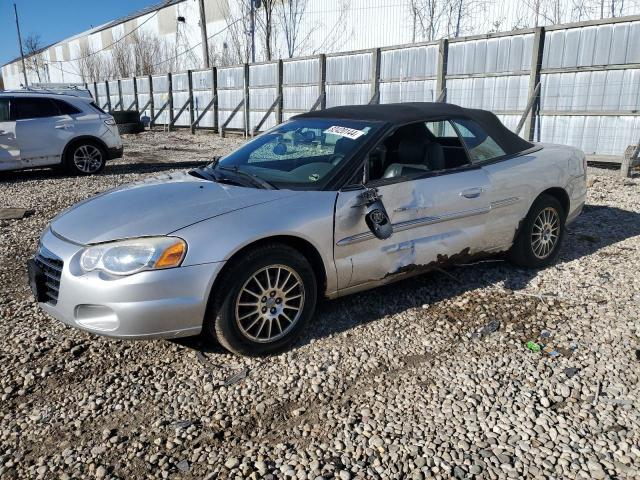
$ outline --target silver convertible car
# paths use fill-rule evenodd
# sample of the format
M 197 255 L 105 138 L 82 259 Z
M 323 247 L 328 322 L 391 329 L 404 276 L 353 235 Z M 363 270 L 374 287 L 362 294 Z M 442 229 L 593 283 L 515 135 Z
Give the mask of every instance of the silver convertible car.
M 309 325 L 319 298 L 334 298 L 402 279 L 453 262 L 503 252 L 518 266 L 541 268 L 556 260 L 566 225 L 580 214 L 586 195 L 586 161 L 583 153 L 571 147 L 528 143 L 508 130 L 492 113 L 437 102 L 336 107 L 299 115 L 259 136 L 232 153 L 204 167 L 187 172 L 158 176 L 108 191 L 76 205 L 57 216 L 43 234 L 36 255 L 29 263 L 30 286 L 42 308 L 62 322 L 97 334 L 130 339 L 191 336 L 201 333 L 234 353 L 249 355 L 269 354 L 284 349 Z

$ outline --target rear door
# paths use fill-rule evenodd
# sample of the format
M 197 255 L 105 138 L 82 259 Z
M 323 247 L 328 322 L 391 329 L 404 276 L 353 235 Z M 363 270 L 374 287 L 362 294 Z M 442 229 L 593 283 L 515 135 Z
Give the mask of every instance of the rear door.
M 14 99 L 16 124 L 15 130 L 24 166 L 35 166 L 56 164 L 61 162 L 61 158 L 64 148 L 73 135 L 74 123 L 70 115 L 61 113 L 59 107 L 52 99 L 44 97 L 20 97 Z
M 11 99 L 8 97 L 2 97 L 0 100 L 0 170 L 8 170 L 20 167 L 20 149 L 16 138 L 15 129 L 15 122 L 11 116 Z

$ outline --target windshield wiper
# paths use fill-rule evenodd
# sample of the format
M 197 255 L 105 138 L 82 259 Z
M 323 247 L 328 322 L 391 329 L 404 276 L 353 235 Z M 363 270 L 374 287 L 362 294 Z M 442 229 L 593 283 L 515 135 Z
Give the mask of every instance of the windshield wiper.
M 194 168 L 196 169 L 192 169 L 189 173 L 200 178 L 211 181 L 217 181 L 217 178 L 213 175 L 205 170 L 201 168 Z
M 256 175 L 240 170 L 238 166 L 229 167 L 225 166 L 218 166 L 219 169 L 225 171 L 230 171 L 243 177 L 248 179 L 253 184 L 262 188 L 267 189 L 278 189 L 275 185 L 263 179 Z

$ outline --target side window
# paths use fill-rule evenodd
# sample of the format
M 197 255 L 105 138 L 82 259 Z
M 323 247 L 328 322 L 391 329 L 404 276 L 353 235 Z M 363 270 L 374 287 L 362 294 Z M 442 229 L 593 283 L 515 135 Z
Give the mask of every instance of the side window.
M 389 179 L 401 177 L 405 180 L 421 177 L 434 172 L 442 172 L 461 168 L 470 164 L 464 147 L 455 129 L 447 119 L 442 121 L 420 122 L 403 126 L 399 128 L 370 152 L 368 157 L 369 181 Z
M 21 120 L 51 117 L 60 115 L 59 111 L 55 103 L 51 99 L 45 98 L 17 98 L 13 100 L 16 107 L 16 120 Z
M 10 116 L 9 99 L 7 98 L 0 98 L 0 122 L 6 122 L 10 121 Z
M 58 108 L 61 114 L 66 115 L 71 115 L 81 113 L 81 110 L 80 110 L 74 106 L 67 102 L 62 100 L 55 99 L 52 101 L 54 101 Z
M 453 120 L 453 121 L 461 136 L 469 152 L 470 157 L 472 163 L 476 163 L 493 159 L 505 155 L 505 151 L 477 124 L 470 120 L 463 119 Z

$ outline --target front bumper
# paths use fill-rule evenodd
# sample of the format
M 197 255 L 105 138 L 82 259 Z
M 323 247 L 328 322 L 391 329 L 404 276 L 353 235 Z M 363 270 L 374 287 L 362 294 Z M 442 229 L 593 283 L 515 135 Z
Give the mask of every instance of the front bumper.
M 60 238 L 48 230 L 41 239 L 41 246 L 64 261 L 56 302 L 39 302 L 40 307 L 53 317 L 70 326 L 110 337 L 134 339 L 151 338 L 171 338 L 195 335 L 201 332 L 211 284 L 224 263 L 213 263 L 163 270 L 142 272 L 126 277 L 115 277 L 99 272 L 83 273 L 79 267 L 78 260 L 83 247 Z
M 124 150 L 124 146 L 119 146 L 121 147 L 108 148 L 107 151 L 107 160 L 117 159 L 118 158 L 122 158 Z

